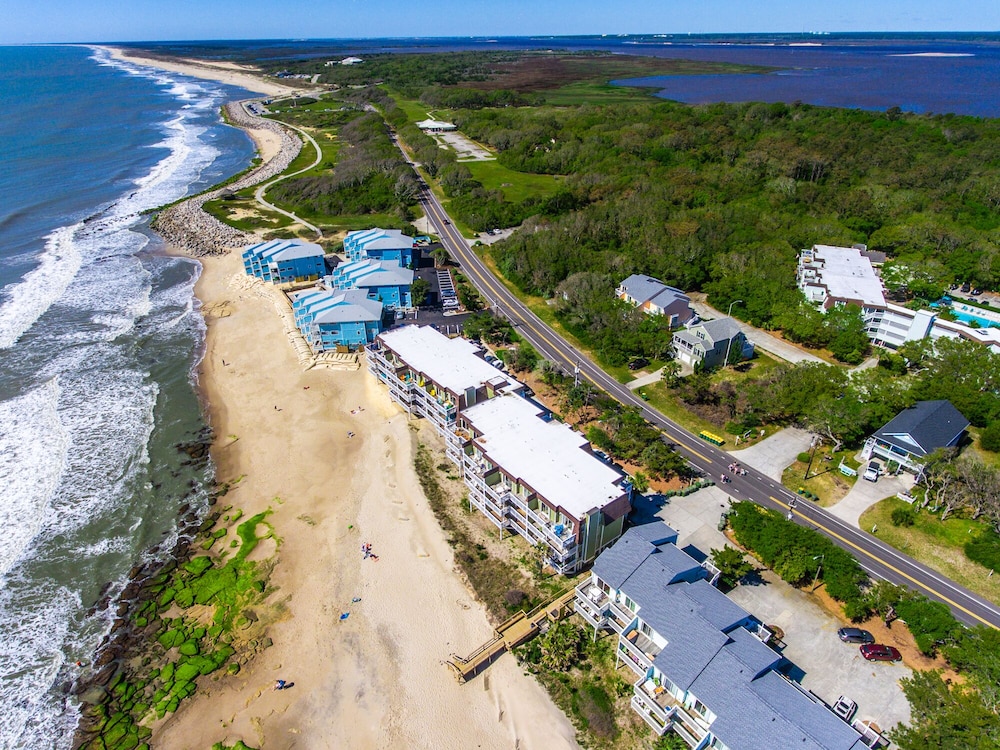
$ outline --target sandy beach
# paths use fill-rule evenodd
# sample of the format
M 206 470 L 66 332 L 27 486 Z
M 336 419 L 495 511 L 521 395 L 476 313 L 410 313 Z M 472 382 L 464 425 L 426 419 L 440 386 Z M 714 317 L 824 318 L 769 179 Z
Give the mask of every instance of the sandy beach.
M 127 49 L 103 45 L 99 47 L 109 52 L 114 59 L 204 79 L 213 80 L 270 96 L 287 96 L 302 93 L 303 89 L 285 85 L 264 77 L 256 68 L 225 62 L 179 58 L 169 60 L 144 56 Z
M 574 729 L 533 678 L 524 675 L 508 654 L 472 683 L 460 686 L 443 662 L 452 651 L 468 652 L 492 633 L 485 612 L 455 573 L 453 555 L 422 493 L 412 466 L 412 451 L 419 434 L 365 370 L 302 369 L 286 339 L 268 290 L 247 289 L 237 255 L 206 258 L 196 291 L 208 324 L 205 358 L 198 373 L 218 442 L 212 451 L 220 482 L 243 478 L 223 500 L 250 515 L 268 508 L 280 543 L 272 582 L 278 589 L 268 603 L 281 603 L 284 613 L 268 630 L 273 643 L 239 674 L 210 681 L 159 726 L 153 738 L 156 747 L 185 749 L 241 739 L 253 747 L 354 748 L 575 748 Z M 370 541 L 379 560 L 363 559 L 360 545 Z M 278 678 L 294 683 L 294 688 L 276 693 L 271 687 Z

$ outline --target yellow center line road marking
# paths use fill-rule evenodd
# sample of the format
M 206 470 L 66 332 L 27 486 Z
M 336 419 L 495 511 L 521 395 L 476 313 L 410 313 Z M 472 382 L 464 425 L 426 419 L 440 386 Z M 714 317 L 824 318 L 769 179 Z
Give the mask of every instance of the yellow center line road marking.
M 806 516 L 775 497 L 769 496 L 771 500 L 786 510 L 790 510 L 796 515 L 820 529 L 830 536 L 863 554 L 909 581 L 916 586 L 932 594 L 938 598 L 986 625 L 998 629 L 995 625 L 944 595 L 934 588 L 918 580 L 843 536 L 833 531 L 814 519 Z

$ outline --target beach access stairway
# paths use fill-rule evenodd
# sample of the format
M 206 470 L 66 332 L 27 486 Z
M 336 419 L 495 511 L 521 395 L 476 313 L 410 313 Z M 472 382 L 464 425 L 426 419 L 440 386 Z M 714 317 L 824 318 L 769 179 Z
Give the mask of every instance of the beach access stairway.
M 505 652 L 525 643 L 540 633 L 542 626 L 546 623 L 556 622 L 572 611 L 575 589 L 570 589 L 554 599 L 528 612 L 519 612 L 497 627 L 493 638 L 464 658 L 453 653 L 447 663 L 455 673 L 461 684 L 476 676 Z

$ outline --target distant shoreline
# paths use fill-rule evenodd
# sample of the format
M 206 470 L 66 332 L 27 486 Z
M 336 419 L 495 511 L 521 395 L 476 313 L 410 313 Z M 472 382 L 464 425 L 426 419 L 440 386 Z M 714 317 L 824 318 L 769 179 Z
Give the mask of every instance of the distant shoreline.
M 180 58 L 170 60 L 138 54 L 120 47 L 104 45 L 91 45 L 95 48 L 107 51 L 113 59 L 120 61 L 167 71 L 198 78 L 212 80 L 270 96 L 287 96 L 299 94 L 302 90 L 268 80 L 256 68 L 229 63 Z

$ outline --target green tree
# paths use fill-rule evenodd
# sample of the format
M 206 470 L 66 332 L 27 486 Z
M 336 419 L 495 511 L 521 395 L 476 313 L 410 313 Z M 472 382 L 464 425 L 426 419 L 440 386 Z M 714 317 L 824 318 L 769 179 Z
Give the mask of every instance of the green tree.
M 713 564 L 720 570 L 720 577 L 724 584 L 731 587 L 736 586 L 739 581 L 754 570 L 754 566 L 746 560 L 743 553 L 728 545 L 718 549 L 712 550 L 710 554 Z
M 411 300 L 413 307 L 421 307 L 426 301 L 427 294 L 430 288 L 429 282 L 422 278 L 416 277 L 410 287 Z
M 943 680 L 939 671 L 919 671 L 900 681 L 911 709 L 911 724 L 900 726 L 890 732 L 891 739 L 902 750 L 941 750 L 945 748 L 960 750 L 988 750 L 1000 746 L 1000 717 L 986 706 L 975 689 L 960 685 L 950 685 Z
M 567 620 L 561 620 L 551 625 L 546 633 L 539 637 L 539 646 L 541 655 L 540 664 L 543 668 L 561 672 L 566 671 L 579 661 L 584 635 L 583 629 Z
M 431 250 L 430 254 L 434 261 L 435 268 L 443 268 L 451 261 L 450 254 L 442 245 Z
M 635 491 L 641 494 L 649 490 L 649 478 L 642 472 L 636 472 L 632 477 L 632 486 Z
M 870 347 L 865 324 L 861 308 L 856 305 L 851 304 L 842 306 L 836 306 L 827 312 L 825 324 L 830 334 L 828 347 L 835 357 L 840 361 L 851 364 L 857 364 L 863 361 Z

